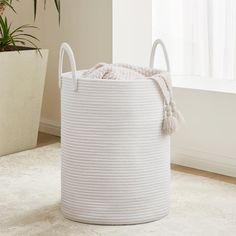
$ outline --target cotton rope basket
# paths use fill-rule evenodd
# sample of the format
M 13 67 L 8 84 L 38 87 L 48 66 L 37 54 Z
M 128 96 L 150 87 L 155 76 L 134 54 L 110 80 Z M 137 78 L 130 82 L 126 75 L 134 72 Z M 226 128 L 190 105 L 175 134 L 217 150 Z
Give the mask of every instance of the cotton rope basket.
M 161 129 L 163 117 L 163 100 L 154 81 L 145 79 L 137 80 L 102 80 L 81 78 L 82 71 L 76 71 L 76 65 L 73 53 L 68 44 L 63 43 L 60 50 L 59 73 L 59 85 L 61 89 L 61 123 L 62 169 L 61 178 L 62 182 L 61 199 L 62 211 L 65 217 L 72 220 L 86 223 L 112 225 L 135 224 L 149 222 L 160 219 L 168 214 L 170 183 L 170 135 L 164 135 Z M 169 64 L 165 47 L 161 41 L 157 40 L 152 47 L 150 66 L 153 67 L 156 46 L 159 44 L 163 47 L 168 70 Z M 62 73 L 64 50 L 68 55 L 72 72 Z

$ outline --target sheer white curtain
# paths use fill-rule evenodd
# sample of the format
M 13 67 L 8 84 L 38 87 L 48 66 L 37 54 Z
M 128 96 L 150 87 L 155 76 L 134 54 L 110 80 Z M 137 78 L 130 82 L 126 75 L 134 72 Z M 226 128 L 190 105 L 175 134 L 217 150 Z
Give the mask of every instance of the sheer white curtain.
M 172 75 L 196 78 L 215 80 L 236 80 L 236 0 L 153 0 L 153 39 L 160 38 L 165 42 L 169 55 Z

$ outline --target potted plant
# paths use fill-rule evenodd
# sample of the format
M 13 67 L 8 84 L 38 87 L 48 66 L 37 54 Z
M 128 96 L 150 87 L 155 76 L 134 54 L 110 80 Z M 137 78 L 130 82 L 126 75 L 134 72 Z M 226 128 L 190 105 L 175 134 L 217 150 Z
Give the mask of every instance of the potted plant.
M 37 43 L 38 39 L 26 30 L 37 28 L 36 27 L 28 24 L 13 29 L 11 24 L 4 14 L 6 8 L 15 11 L 13 5 L 14 1 L 10 0 L 0 0 L 0 156 L 36 147 L 38 132 L 42 100 L 47 64 L 48 50 L 38 48 Z M 55 6 L 59 14 L 59 22 L 60 20 L 60 0 L 54 0 Z M 34 17 L 36 17 L 37 7 L 37 0 L 34 0 Z

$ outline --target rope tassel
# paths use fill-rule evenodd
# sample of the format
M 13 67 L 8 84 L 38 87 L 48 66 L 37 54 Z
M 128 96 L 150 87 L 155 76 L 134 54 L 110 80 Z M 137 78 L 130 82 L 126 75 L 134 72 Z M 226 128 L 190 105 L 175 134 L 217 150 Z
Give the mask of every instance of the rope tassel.
M 180 125 L 180 124 L 184 122 L 184 118 L 180 111 L 177 108 L 174 101 L 172 99 L 168 105 L 165 105 L 163 122 L 162 125 L 162 129 L 164 134 L 170 135 L 174 133 L 178 128 Z

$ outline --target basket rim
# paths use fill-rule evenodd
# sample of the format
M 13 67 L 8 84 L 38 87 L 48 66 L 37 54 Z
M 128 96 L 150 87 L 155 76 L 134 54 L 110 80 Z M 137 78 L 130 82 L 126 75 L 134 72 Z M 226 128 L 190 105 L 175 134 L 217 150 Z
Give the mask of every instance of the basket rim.
M 115 83 L 119 83 L 123 82 L 127 83 L 132 82 L 150 82 L 154 80 L 147 78 L 130 79 L 122 80 L 106 79 L 98 79 L 84 78 L 80 76 L 82 73 L 86 71 L 87 70 L 78 70 L 80 71 L 76 71 L 76 80 L 85 81 L 96 81 L 109 83 L 110 82 Z M 72 72 L 70 71 L 68 72 L 66 72 L 62 73 L 61 78 L 64 79 L 71 79 L 72 81 Z M 161 71 L 159 72 L 163 72 L 165 71 Z

